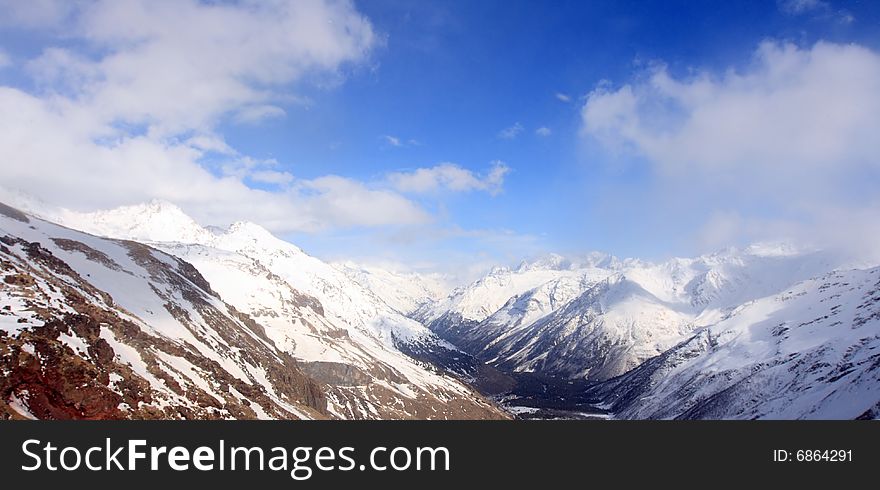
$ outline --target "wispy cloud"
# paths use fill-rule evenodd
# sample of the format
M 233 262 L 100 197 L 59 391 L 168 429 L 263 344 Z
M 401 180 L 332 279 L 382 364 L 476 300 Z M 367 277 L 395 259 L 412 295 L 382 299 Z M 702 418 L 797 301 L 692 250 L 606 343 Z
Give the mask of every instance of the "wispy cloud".
M 23 2 L 15 0 L 0 0 L 0 9 L 4 14 L 0 19 L 0 25 L 10 25 L 25 28 L 57 28 L 59 23 L 72 14 L 78 7 L 74 2 L 63 0 L 38 0 Z
M 391 135 L 383 135 L 379 137 L 383 141 L 389 146 L 397 148 L 408 146 L 420 146 L 421 142 L 413 138 L 405 139 L 397 136 Z
M 482 191 L 495 195 L 501 192 L 505 176 L 509 173 L 510 169 L 507 165 L 499 161 L 494 161 L 486 175 L 479 175 L 456 164 L 450 163 L 445 163 L 429 168 L 421 168 L 408 172 L 397 172 L 389 174 L 387 178 L 393 188 L 404 193 L 423 193 L 447 190 L 455 192 Z
M 268 104 L 259 104 L 245 107 L 237 111 L 235 116 L 235 120 L 240 123 L 247 124 L 255 124 L 270 119 L 282 117 L 286 116 L 286 111 L 280 107 Z
M 552 134 L 552 130 L 550 128 L 541 126 L 543 127 L 536 128 L 535 133 L 536 135 L 544 137 L 550 136 Z
M 498 138 L 511 140 L 519 136 L 519 134 L 523 132 L 524 128 L 521 123 L 517 122 L 515 124 L 498 132 Z
M 778 0 L 779 9 L 786 13 L 796 14 L 800 14 L 813 11 L 826 9 L 829 8 L 829 4 L 823 0 Z
M 341 227 L 369 227 L 389 225 L 412 225 L 429 223 L 432 219 L 428 213 L 416 204 L 397 193 L 389 190 L 372 188 L 365 184 L 348 178 L 337 176 L 327 176 L 302 182 L 298 184 L 305 192 L 305 198 L 301 205 L 313 220 L 311 229 L 327 229 L 326 222 Z
M 554 95 L 558 100 L 566 103 L 571 102 L 572 98 L 571 96 L 563 93 L 558 92 Z
M 294 176 L 289 172 L 273 170 L 258 170 L 249 174 L 249 178 L 251 181 L 260 183 L 285 186 L 294 182 Z
M 855 17 L 848 11 L 844 9 L 836 9 L 828 2 L 824 0 L 778 0 L 777 3 L 781 12 L 790 15 L 805 15 L 807 14 L 829 18 L 844 24 L 848 24 L 854 21 Z
M 403 145 L 400 139 L 400 138 L 394 136 L 388 135 L 383 135 L 381 138 L 389 145 L 395 147 L 400 147 Z

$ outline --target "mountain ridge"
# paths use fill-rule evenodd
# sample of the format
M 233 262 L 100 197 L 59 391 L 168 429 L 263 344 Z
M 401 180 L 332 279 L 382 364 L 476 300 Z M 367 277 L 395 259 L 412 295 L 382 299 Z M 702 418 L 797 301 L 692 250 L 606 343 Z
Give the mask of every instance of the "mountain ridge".
M 442 277 L 400 272 L 348 262 L 325 263 L 252 222 L 238 221 L 224 228 L 202 227 L 171 203 L 155 201 L 96 213 L 66 213 L 67 224 L 122 239 L 129 247 L 161 250 L 169 255 L 151 256 L 207 296 L 223 302 L 246 328 L 276 351 L 292 357 L 303 380 L 313 380 L 323 402 L 302 412 L 311 417 L 362 418 L 504 417 L 465 384 L 490 394 L 511 412 L 532 418 L 538 409 L 526 404 L 541 403 L 541 389 L 560 389 L 548 402 L 548 416 L 559 416 L 568 402 L 580 415 L 623 418 L 878 418 L 880 398 L 875 379 L 880 321 L 880 280 L 871 285 L 880 268 L 853 266 L 833 253 L 780 243 L 760 243 L 741 248 L 733 247 L 692 258 L 675 258 L 657 263 L 593 252 L 577 259 L 551 254 L 509 267 L 496 267 L 477 280 L 450 290 Z M 113 265 L 112 255 L 67 241 L 63 236 L 50 238 L 58 253 L 76 249 L 91 262 Z M 28 409 L 27 396 L 14 393 L 5 399 L 8 406 Z M 1 209 L 6 218 L 20 223 L 29 216 L 5 205 Z M 267 406 L 253 416 L 272 417 L 282 414 Z M 771 326 L 765 321 L 768 314 L 782 320 Z M 862 400 L 846 408 L 847 395 Z M 816 345 L 807 339 L 820 334 L 822 341 Z M 718 371 L 719 359 L 727 359 L 728 366 Z M 866 334 L 856 338 L 846 332 L 857 330 Z M 761 347 L 776 342 L 777 352 Z M 76 346 L 81 341 L 58 337 Z
M 247 384 L 235 386 L 236 394 L 271 387 L 275 370 L 292 368 L 310 389 L 305 391 L 321 403 L 313 409 L 285 409 L 266 406 L 251 412 L 228 408 L 222 400 L 219 415 L 241 418 L 288 418 L 301 415 L 310 418 L 505 418 L 504 414 L 459 381 L 401 353 L 394 344 L 407 341 L 422 348 L 435 347 L 431 340 L 444 349 L 452 349 L 424 328 L 387 310 L 389 318 L 376 320 L 368 317 L 386 313 L 378 303 L 359 311 L 344 324 L 330 316 L 319 299 L 292 286 L 283 269 L 272 271 L 273 260 L 292 270 L 304 262 L 342 281 L 345 276 L 326 264 L 304 255 L 298 248 L 276 239 L 263 229 L 251 224 L 233 225 L 221 236 L 191 226 L 190 219 L 169 220 L 196 231 L 169 243 L 100 238 L 34 218 L 4 205 L 0 223 L 6 240 L 22 250 L 5 247 L 4 253 L 29 272 L 33 258 L 25 250 L 41 250 L 66 270 L 79 270 L 80 288 L 96 291 L 81 303 L 126 310 L 115 313 L 137 323 L 138 335 L 150 335 L 152 345 L 162 345 L 165 338 L 197 347 L 185 361 L 139 343 L 135 347 L 105 333 L 116 356 L 126 353 L 129 366 L 140 366 L 139 371 L 125 371 L 125 381 L 147 379 L 168 399 L 167 405 L 181 411 L 183 402 L 165 389 L 167 376 L 193 375 L 191 383 L 208 396 L 220 401 L 219 389 L 208 377 L 195 375 L 183 362 L 197 362 L 195 356 L 218 360 L 244 355 L 241 333 L 263 347 L 248 347 L 249 351 L 262 352 L 263 371 L 227 363 L 225 368 Z M 29 320 L 27 306 L 12 298 L 32 296 L 37 279 L 19 270 L 13 277 L 22 277 L 16 287 L 4 286 L 2 298 L 10 303 L 4 338 L 21 350 L 20 338 L 44 332 L 40 323 Z M 4 400 L 13 416 L 33 415 L 54 417 L 14 387 L 7 387 Z M 325 356 L 294 360 L 303 351 L 295 347 L 306 340 L 309 333 L 327 348 L 342 345 L 347 357 L 336 360 Z M 276 311 L 264 305 L 247 303 L 247 284 L 266 286 L 264 301 L 276 297 L 282 307 Z M 197 318 L 227 318 L 235 327 L 223 327 L 234 337 L 218 344 L 212 330 Z M 168 212 L 174 219 L 185 215 L 163 204 L 153 203 L 135 210 L 147 210 L 157 223 L 168 223 Z M 126 233 L 157 233 L 166 238 L 174 230 L 153 226 L 140 226 L 125 215 Z M 94 360 L 75 351 L 63 355 L 65 361 L 88 364 Z M 211 418 L 196 404 L 183 417 Z M 218 270 L 252 282 L 218 281 Z M 61 301 L 54 316 L 64 323 L 67 304 Z M 209 311 L 200 306 L 202 296 L 218 304 Z M 99 223 L 105 233 L 112 222 L 105 213 Z M 166 411 L 153 411 L 151 417 L 173 417 Z M 346 293 L 373 298 L 368 292 L 350 290 Z M 112 411 L 104 414 L 119 419 L 126 414 Z M 240 251 L 263 252 L 257 259 Z M 139 402 L 149 408 L 153 396 Z M 236 307 L 219 298 L 232 297 Z M 103 385 L 105 394 L 114 392 L 110 385 Z M 183 242 L 205 240 L 209 245 Z M 283 333 L 293 336 L 285 345 Z M 74 396 L 68 389 L 60 398 Z M 293 264 L 283 262 L 293 257 Z

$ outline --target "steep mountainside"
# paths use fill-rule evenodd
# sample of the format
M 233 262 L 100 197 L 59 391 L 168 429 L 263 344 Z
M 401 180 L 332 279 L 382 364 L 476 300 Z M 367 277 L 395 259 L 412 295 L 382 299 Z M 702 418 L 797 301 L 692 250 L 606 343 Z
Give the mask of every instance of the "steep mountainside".
M 597 254 L 584 264 L 574 263 L 558 255 L 553 254 L 533 262 L 524 262 L 517 268 L 495 267 L 485 276 L 466 286 L 457 288 L 444 299 L 423 305 L 411 315 L 430 327 L 435 333 L 473 354 L 482 351 L 484 347 L 506 333 L 507 328 L 515 329 L 529 324 L 563 304 L 575 292 L 580 293 L 591 284 L 608 276 L 611 272 L 597 265 L 601 264 L 607 267 L 616 267 L 617 259 Z
M 224 230 L 202 228 L 172 204 L 154 202 L 86 215 L 65 214 L 69 222 L 88 229 L 95 222 L 94 231 L 117 237 L 143 240 L 194 265 L 222 297 L 260 323 L 274 344 L 300 361 L 300 368 L 325 385 L 329 413 L 346 418 L 477 418 L 502 416 L 459 381 L 410 356 L 426 359 L 453 369 L 468 356 L 437 337 L 421 324 L 404 316 L 337 268 L 308 255 L 293 245 L 277 238 L 254 223 L 238 222 Z
M 342 262 L 334 265 L 351 279 L 380 297 L 385 303 L 404 315 L 408 315 L 446 297 L 450 289 L 447 285 L 448 279 L 437 273 L 426 274 L 397 272 L 376 267 L 361 265 L 351 262 Z
M 300 370 L 291 356 L 275 347 L 261 326 L 222 300 L 192 265 L 139 243 L 98 238 L 29 217 L 4 205 L 0 205 L 0 352 L 0 417 L 28 418 L 328 418 L 327 403 L 320 386 Z
M 619 418 L 736 418 L 827 419 L 880 418 L 880 267 L 867 270 L 840 271 L 802 282 L 782 293 L 750 301 L 728 313 L 718 323 L 699 330 L 690 338 L 624 375 L 590 389 L 588 394 L 594 396 Z
M 595 254 L 576 262 L 554 255 L 513 268 L 496 268 L 484 277 L 443 297 L 438 280 L 345 263 L 329 265 L 252 223 L 238 222 L 225 229 L 204 228 L 169 203 L 155 202 L 98 213 L 59 213 L 63 222 L 115 238 L 97 238 L 0 206 L 0 370 L 0 415 L 17 418 L 497 418 L 506 416 L 459 380 L 466 380 L 525 417 L 704 418 L 880 418 L 880 267 L 848 266 L 826 253 L 769 244 L 656 263 Z
M 601 380 L 620 375 L 672 347 L 700 327 L 714 323 L 741 304 L 782 290 L 797 282 L 833 269 L 833 261 L 823 253 L 801 252 L 783 247 L 757 246 L 742 250 L 733 249 L 692 259 L 675 259 L 658 264 L 632 260 L 605 259 L 573 264 L 558 260 L 544 260 L 538 265 L 525 265 L 516 270 L 498 269 L 467 287 L 461 288 L 430 310 L 417 313 L 440 335 L 476 357 L 507 371 L 536 372 L 544 375 Z

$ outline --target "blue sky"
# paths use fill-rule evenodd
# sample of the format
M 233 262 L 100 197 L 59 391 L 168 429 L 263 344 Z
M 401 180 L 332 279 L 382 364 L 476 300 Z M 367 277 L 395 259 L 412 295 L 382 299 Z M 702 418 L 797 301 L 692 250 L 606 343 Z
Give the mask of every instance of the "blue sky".
M 6 184 L 58 205 L 82 209 L 119 205 L 152 197 L 172 200 L 203 221 L 257 220 L 320 257 L 401 262 L 425 268 L 459 269 L 556 251 L 573 254 L 594 250 L 650 258 L 690 254 L 761 239 L 800 239 L 843 212 L 870 220 L 876 205 L 877 164 L 868 157 L 878 147 L 853 127 L 872 128 L 877 119 L 853 109 L 827 128 L 801 124 L 851 102 L 831 96 L 838 88 L 857 98 L 874 91 L 872 67 L 880 44 L 880 7 L 876 2 L 803 0 L 722 2 L 665 1 L 607 2 L 464 1 L 416 2 L 373 0 L 362 2 L 318 2 L 289 11 L 282 5 L 223 4 L 233 15 L 214 19 L 262 31 L 290 32 L 301 17 L 345 28 L 266 38 L 264 43 L 282 50 L 262 62 L 245 48 L 230 54 L 228 71 L 207 64 L 165 85 L 162 73 L 188 72 L 193 60 L 181 54 L 180 64 L 165 64 L 175 46 L 197 58 L 215 54 L 196 37 L 169 33 L 159 27 L 135 34 L 114 31 L 113 25 L 160 25 L 175 8 L 188 4 L 182 16 L 211 36 L 212 5 L 184 2 L 164 10 L 134 0 L 114 9 L 102 2 L 65 6 L 54 1 L 28 11 L 17 1 L 5 6 L 14 14 L 0 28 L 0 85 L 16 91 L 0 101 L 10 106 L 61 117 L 33 123 L 67 128 L 81 119 L 95 128 L 84 136 L 99 147 L 64 153 L 88 159 L 95 150 L 115 168 L 132 165 L 132 175 L 164 175 L 194 179 L 176 191 L 159 181 L 141 192 L 106 192 L 84 199 L 21 169 Z M 760 110 L 745 115 L 723 109 L 744 97 L 758 107 L 777 107 L 784 116 L 767 129 L 728 140 L 710 131 L 729 132 L 722 124 L 687 125 L 709 112 L 725 120 L 761 118 Z M 207 80 L 230 80 L 209 89 L 228 93 L 177 110 L 167 100 L 199 99 Z M 829 140 L 806 154 L 782 151 L 821 133 Z M 100 191 L 114 185 L 112 178 L 83 180 L 84 187 Z M 737 157 L 721 158 L 699 146 L 701 141 L 717 141 L 718 151 Z M 421 168 L 430 185 L 402 185 Z M 788 97 L 811 89 L 806 108 Z M 822 78 L 826 68 L 840 70 L 842 82 Z M 28 161 L 9 151 L 16 141 L 6 141 L 7 161 Z M 787 82 L 775 76 L 776 68 L 791 70 Z M 443 180 L 441 165 L 462 180 Z M 80 162 L 70 161 L 50 168 L 77 169 Z M 783 145 L 756 140 L 768 132 Z M 723 145 L 749 149 L 738 157 Z M 126 69 L 125 55 L 144 72 Z M 490 183 L 491 169 L 508 169 Z M 805 200 L 804 191 L 831 197 Z M 875 98 L 851 104 L 871 108 Z M 142 94 L 147 106 L 129 102 Z M 855 76 L 867 83 L 848 87 Z M 214 177 L 199 176 L 196 164 Z M 130 83 L 132 76 L 150 83 Z

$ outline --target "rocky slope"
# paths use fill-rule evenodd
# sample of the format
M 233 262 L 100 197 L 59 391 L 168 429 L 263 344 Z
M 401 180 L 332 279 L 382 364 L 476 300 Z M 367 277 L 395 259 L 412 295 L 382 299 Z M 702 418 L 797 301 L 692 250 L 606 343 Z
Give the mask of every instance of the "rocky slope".
M 265 327 L 266 333 L 276 346 L 299 361 L 300 368 L 325 385 L 329 413 L 344 418 L 482 418 L 502 415 L 461 382 L 443 371 L 448 370 L 467 376 L 468 369 L 460 365 L 468 356 L 435 335 L 421 324 L 403 315 L 338 268 L 309 255 L 291 243 L 281 240 L 254 223 L 238 222 L 224 229 L 202 227 L 171 203 L 155 201 L 150 203 L 87 214 L 65 212 L 58 215 L 68 225 L 118 238 L 140 240 L 192 264 L 224 299 Z
M 318 383 L 306 376 L 289 355 L 274 347 L 261 326 L 223 301 L 190 264 L 138 243 L 97 238 L 32 218 L 6 206 L 0 206 L 0 263 L 3 278 L 0 293 L 0 357 L 0 415 L 10 418 L 328 418 L 327 401 Z
M 0 413 L 13 417 L 46 418 L 329 418 L 496 418 L 505 416 L 456 380 L 402 354 L 394 343 L 441 345 L 441 341 L 411 320 L 381 317 L 386 311 L 376 305 L 354 305 L 370 292 L 348 290 L 348 297 L 339 297 L 332 280 L 316 281 L 325 270 L 294 247 L 244 223 L 220 235 L 199 226 L 177 213 L 150 213 L 126 220 L 129 233 L 169 233 L 185 241 L 203 241 L 209 244 L 165 243 L 172 255 L 135 241 L 100 238 L 39 220 L 3 205 L 0 224 L 3 276 L 0 312 L 3 379 L 0 389 Z M 95 226 L 108 235 L 114 221 L 106 216 Z M 324 308 L 324 301 L 330 302 L 339 309 Z M 323 292 L 323 301 L 308 292 Z M 190 258 L 199 268 L 178 257 Z

